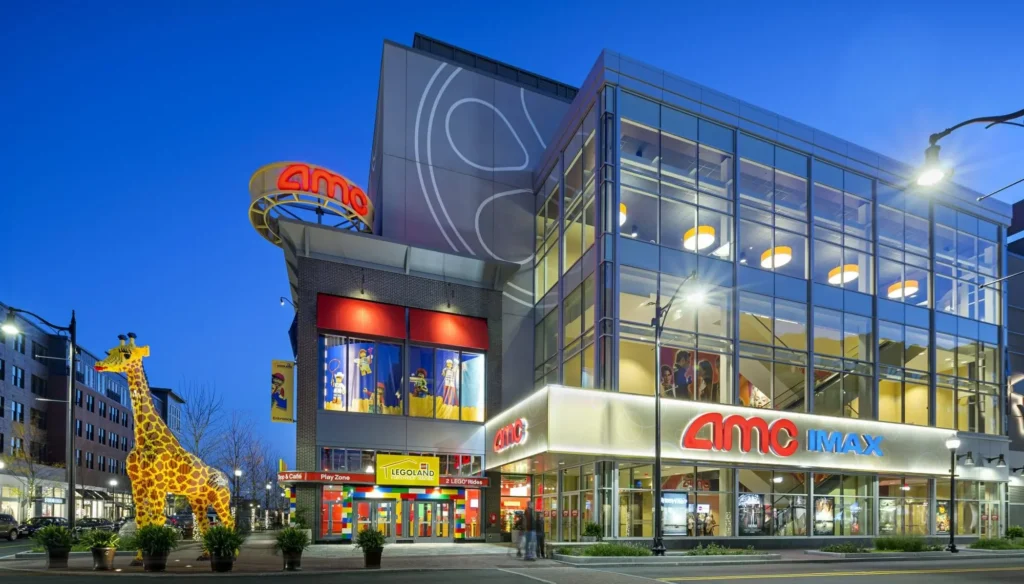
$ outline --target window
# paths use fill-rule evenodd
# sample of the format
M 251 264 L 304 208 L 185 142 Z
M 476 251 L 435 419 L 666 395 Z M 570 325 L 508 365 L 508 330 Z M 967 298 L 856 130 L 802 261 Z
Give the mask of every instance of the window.
M 82 420 L 76 418 L 75 423 L 75 433 L 77 437 L 82 437 L 82 428 L 83 424 Z
M 95 436 L 94 427 L 92 424 L 86 424 L 86 439 L 91 440 L 95 440 Z
M 735 470 L 726 468 L 700 467 L 681 465 L 662 465 L 665 511 L 664 531 L 666 535 L 700 537 L 729 536 L 731 531 L 735 502 L 732 491 Z M 651 515 L 642 511 L 652 504 L 650 496 L 652 487 L 651 465 L 619 465 L 619 535 L 640 537 L 651 532 Z
M 11 384 L 19 388 L 24 389 L 25 387 L 25 370 L 15 365 L 12 365 L 12 373 Z
M 816 356 L 814 360 L 813 380 L 814 384 L 814 394 L 813 405 L 815 414 L 852 418 L 872 419 L 873 394 L 870 375 L 871 367 L 865 364 L 860 365 L 836 359 Z
M 102 445 L 106 445 L 106 431 L 105 429 L 101 427 L 98 432 L 98 442 Z
M 359 340 L 347 337 L 323 336 L 321 340 L 322 352 L 322 408 L 328 410 L 399 415 L 403 415 L 402 383 L 403 373 L 401 345 Z
M 813 502 L 812 521 L 813 535 L 818 536 L 836 535 L 840 536 L 873 535 L 874 479 L 864 476 L 814 473 L 812 477 Z
M 76 466 L 82 467 L 82 452 L 80 449 L 76 449 L 75 454 Z
M 778 216 L 774 217 L 777 227 L 772 228 L 773 215 L 751 207 L 741 206 L 740 238 L 738 257 L 740 264 L 767 270 L 793 277 L 807 279 L 806 264 L 807 249 L 806 224 L 794 221 L 780 220 Z
M 83 399 L 82 390 L 76 388 L 75 393 L 75 401 L 78 407 L 82 407 L 83 403 Z
M 432 417 L 440 419 L 483 422 L 483 394 L 485 370 L 485 358 L 483 354 L 448 349 L 413 346 L 409 350 L 410 360 L 409 415 L 417 417 Z
M 103 471 L 107 470 L 106 469 L 106 458 L 104 455 L 100 455 L 99 458 L 98 470 Z
M 47 416 L 46 412 L 30 408 L 30 420 L 32 425 L 39 430 L 46 430 L 47 426 Z
M 31 377 L 31 391 L 32 393 L 42 397 L 47 397 L 47 380 L 33 375 Z
M 765 470 L 739 469 L 739 492 L 737 496 L 739 536 L 763 536 L 767 535 L 788 536 L 806 536 L 808 494 L 807 489 L 806 474 Z
M 913 477 L 883 477 L 879 477 L 879 535 L 929 535 L 929 501 L 930 497 L 928 479 Z
M 43 362 L 45 357 L 47 356 L 47 348 L 33 340 L 32 343 L 32 356 L 35 361 Z
M 94 456 L 92 452 L 87 452 L 86 455 L 86 468 L 91 469 L 95 468 L 94 467 Z
M 559 177 L 560 169 L 556 167 L 549 175 L 542 188 L 541 196 L 545 196 L 545 203 L 537 213 L 536 217 L 535 284 L 534 295 L 535 303 L 539 302 L 558 280 L 559 246 L 559 229 L 561 197 L 559 189 Z
M 95 398 L 91 395 L 86 395 L 86 409 L 90 412 L 95 412 Z
M 4 381 L 6 377 L 6 361 L 2 359 L 0 359 L 0 381 Z
M 11 405 L 11 416 L 12 422 L 24 423 L 24 405 L 18 402 L 12 400 Z
M 936 309 L 963 317 L 999 324 L 1000 303 L 999 299 L 1000 285 L 991 283 L 999 274 L 998 245 L 989 237 L 998 237 L 998 229 L 988 223 L 940 205 L 935 205 L 935 288 L 934 293 Z
M 13 350 L 25 355 L 26 345 L 25 347 L 26 342 L 25 333 L 17 333 L 14 338 L 14 345 Z
M 11 455 L 18 455 L 24 452 L 24 442 L 22 438 L 12 437 L 11 440 Z
M 552 310 L 535 325 L 535 382 L 539 385 L 556 382 L 558 370 L 556 357 L 558 349 L 558 332 L 557 328 L 558 316 L 558 310 Z
M 6 399 L 4 396 L 0 396 L 0 419 L 6 417 L 6 410 L 5 399 Z

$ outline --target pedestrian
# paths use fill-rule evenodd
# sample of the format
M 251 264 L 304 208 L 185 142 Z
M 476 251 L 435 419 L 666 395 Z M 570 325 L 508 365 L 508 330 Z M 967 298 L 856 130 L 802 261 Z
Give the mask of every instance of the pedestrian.
M 535 519 L 534 523 L 537 551 L 537 557 L 546 558 L 545 545 L 545 531 L 543 511 L 537 510 L 535 513 Z
M 527 502 L 527 507 L 523 516 L 523 532 L 525 539 L 524 561 L 535 561 L 535 548 L 536 542 L 534 529 L 535 521 L 535 516 L 532 500 Z

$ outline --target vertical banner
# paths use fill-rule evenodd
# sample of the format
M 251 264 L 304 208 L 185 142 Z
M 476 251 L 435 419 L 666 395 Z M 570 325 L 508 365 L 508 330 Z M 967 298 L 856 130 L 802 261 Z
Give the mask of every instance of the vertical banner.
M 294 419 L 293 415 L 294 407 L 294 361 L 272 360 L 271 397 L 271 422 L 293 423 Z

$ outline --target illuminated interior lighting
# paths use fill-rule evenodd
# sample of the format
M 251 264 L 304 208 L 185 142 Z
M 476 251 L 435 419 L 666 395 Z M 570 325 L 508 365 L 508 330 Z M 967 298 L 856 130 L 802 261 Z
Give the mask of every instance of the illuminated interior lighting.
M 856 279 L 859 275 L 859 266 L 856 264 L 846 264 L 838 266 L 830 271 L 828 275 L 828 281 L 830 284 L 837 285 L 848 283 Z
M 713 255 L 718 257 L 727 258 L 730 256 L 731 250 L 731 243 L 727 242 L 711 253 Z
M 620 203 L 619 214 L 619 224 L 620 228 L 625 222 L 627 217 L 627 205 L 624 203 Z
M 788 246 L 778 246 L 762 252 L 760 266 L 767 269 L 772 269 L 784 266 L 792 261 L 792 249 Z
M 638 229 L 635 223 L 632 227 L 631 231 L 630 236 L 635 239 L 638 235 Z
M 692 251 L 705 249 L 714 243 L 715 239 L 715 228 L 705 225 L 700 225 L 686 231 L 683 238 L 683 247 L 688 250 Z
M 919 282 L 915 280 L 907 280 L 894 283 L 888 287 L 887 296 L 891 299 L 896 299 L 909 297 L 915 294 L 919 291 Z

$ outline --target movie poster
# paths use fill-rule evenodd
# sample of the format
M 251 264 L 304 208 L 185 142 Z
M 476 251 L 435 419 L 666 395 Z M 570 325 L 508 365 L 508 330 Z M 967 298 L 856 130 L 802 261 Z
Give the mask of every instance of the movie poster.
M 663 533 L 666 535 L 687 535 L 687 513 L 688 495 L 685 493 L 663 493 L 662 498 L 663 522 Z
M 699 352 L 691 350 L 661 347 L 660 389 L 663 397 L 710 402 L 720 402 L 720 378 L 721 356 L 716 354 Z
M 814 520 L 813 535 L 835 535 L 835 497 L 829 496 L 821 496 L 815 498 Z
M 892 499 L 881 499 L 879 503 L 879 533 L 885 535 L 898 533 L 898 521 L 897 514 L 898 508 L 896 500 Z
M 740 495 L 738 499 L 739 517 L 739 534 L 742 536 L 753 536 L 768 535 L 765 531 L 764 514 L 764 495 L 747 493 Z

